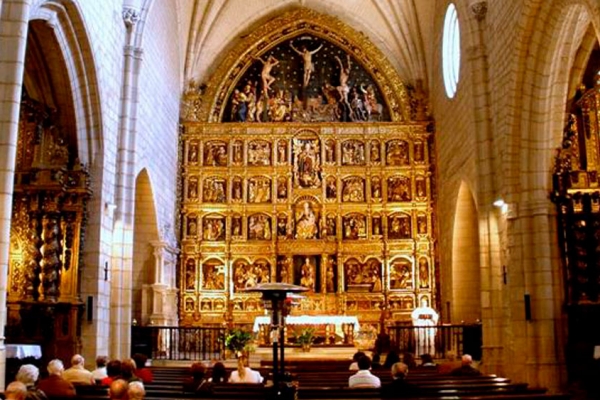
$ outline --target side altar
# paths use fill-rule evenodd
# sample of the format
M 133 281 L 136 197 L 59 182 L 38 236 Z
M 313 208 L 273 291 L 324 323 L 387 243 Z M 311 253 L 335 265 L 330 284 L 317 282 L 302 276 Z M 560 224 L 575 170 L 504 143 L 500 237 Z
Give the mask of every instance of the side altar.
M 376 329 L 380 321 L 409 320 L 411 312 L 424 299 L 436 305 L 436 257 L 434 219 L 434 141 L 432 125 L 427 116 L 426 96 L 419 85 L 404 85 L 385 57 L 361 34 L 331 18 L 301 8 L 253 29 L 226 57 L 206 84 L 190 83 L 182 98 L 180 142 L 180 225 L 181 248 L 179 269 L 181 326 L 230 323 L 251 327 L 265 311 L 260 295 L 244 291 L 260 283 L 281 282 L 304 286 L 309 289 L 292 314 L 308 316 L 352 316 L 360 322 L 361 329 Z

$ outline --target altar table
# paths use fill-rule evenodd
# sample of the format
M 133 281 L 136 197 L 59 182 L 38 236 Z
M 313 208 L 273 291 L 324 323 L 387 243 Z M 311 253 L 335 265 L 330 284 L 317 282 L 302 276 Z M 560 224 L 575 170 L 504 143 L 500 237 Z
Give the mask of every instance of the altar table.
M 343 337 L 344 335 L 342 324 L 350 324 L 354 325 L 354 331 L 355 333 L 359 331 L 360 327 L 358 320 L 356 316 L 341 316 L 325 315 L 313 316 L 304 315 L 300 316 L 287 316 L 285 319 L 286 324 L 303 325 L 334 325 L 336 335 Z M 253 329 L 254 332 L 260 332 L 260 325 L 267 325 L 271 323 L 271 316 L 259 316 L 255 318 Z
M 39 345 L 13 344 L 5 344 L 6 352 L 6 358 L 22 359 L 30 357 L 37 359 L 41 359 L 42 355 L 41 348 Z

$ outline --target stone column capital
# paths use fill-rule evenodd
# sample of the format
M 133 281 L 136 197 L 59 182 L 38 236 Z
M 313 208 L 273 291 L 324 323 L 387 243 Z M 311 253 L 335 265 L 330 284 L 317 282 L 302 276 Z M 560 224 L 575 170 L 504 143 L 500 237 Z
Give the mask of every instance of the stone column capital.
M 122 13 L 122 17 L 126 27 L 127 29 L 134 27 L 136 23 L 140 20 L 140 12 L 137 8 L 131 7 L 124 7 Z
M 485 1 L 476 1 L 470 4 L 469 8 L 474 17 L 479 21 L 483 21 L 485 18 L 487 13 L 488 7 L 487 1 L 483 0 Z

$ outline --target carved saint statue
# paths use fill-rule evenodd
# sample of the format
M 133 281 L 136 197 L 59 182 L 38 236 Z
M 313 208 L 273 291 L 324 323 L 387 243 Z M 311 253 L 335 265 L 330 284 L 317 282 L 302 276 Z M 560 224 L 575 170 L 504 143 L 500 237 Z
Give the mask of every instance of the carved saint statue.
M 317 223 L 317 218 L 310 204 L 307 200 L 303 205 L 302 211 L 297 214 L 296 221 L 296 238 L 301 239 L 313 239 L 317 237 L 317 232 L 318 228 Z
M 296 162 L 294 166 L 295 178 L 297 185 L 304 188 L 312 188 L 320 186 L 321 182 L 320 175 L 320 159 L 318 142 L 315 140 L 295 140 L 294 147 L 294 151 L 296 155 Z
M 310 262 L 310 258 L 306 257 L 301 269 L 301 274 L 300 285 L 308 288 L 310 292 L 315 292 L 315 267 Z

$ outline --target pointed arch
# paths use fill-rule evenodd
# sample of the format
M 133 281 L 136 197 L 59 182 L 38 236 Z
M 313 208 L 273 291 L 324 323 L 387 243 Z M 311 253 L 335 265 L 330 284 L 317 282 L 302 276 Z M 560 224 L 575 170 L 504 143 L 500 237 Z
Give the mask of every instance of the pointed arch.
M 367 38 L 338 19 L 306 8 L 286 12 L 269 20 L 244 36 L 225 56 L 206 86 L 205 100 L 199 108 L 198 120 L 208 122 L 221 122 L 225 107 L 225 102 L 231 95 L 240 78 L 261 53 L 291 38 L 305 33 L 327 40 L 358 60 L 362 67 L 371 72 L 376 83 L 381 90 L 386 104 L 390 111 L 391 121 L 412 121 L 410 100 L 408 90 L 385 55 L 370 42 Z
M 133 309 L 133 318 L 142 321 L 142 316 L 151 314 L 143 311 L 141 306 L 148 302 L 142 302 L 144 285 L 149 285 L 155 283 L 154 277 L 155 271 L 155 262 L 154 251 L 152 243 L 159 240 L 159 235 L 153 189 L 149 175 L 146 169 L 142 169 L 136 178 L 135 191 L 135 197 L 133 251 L 132 299 Z
M 84 20 L 76 2 L 68 2 L 52 0 L 41 2 L 38 7 L 32 9 L 30 19 L 34 25 L 36 20 L 45 22 L 45 30 L 38 26 L 42 34 L 52 33 L 54 37 L 56 48 L 60 50 L 60 55 L 64 63 L 65 85 L 61 90 L 66 90 L 73 103 L 73 115 L 76 129 L 78 157 L 82 163 L 94 166 L 100 166 L 101 160 L 103 143 L 100 92 L 98 81 L 96 63 Z
M 479 256 L 480 252 L 479 241 L 478 215 L 473 195 L 465 181 L 460 184 L 456 205 L 452 241 L 452 275 L 451 317 L 454 323 L 459 321 L 472 322 L 481 318 L 481 281 Z

